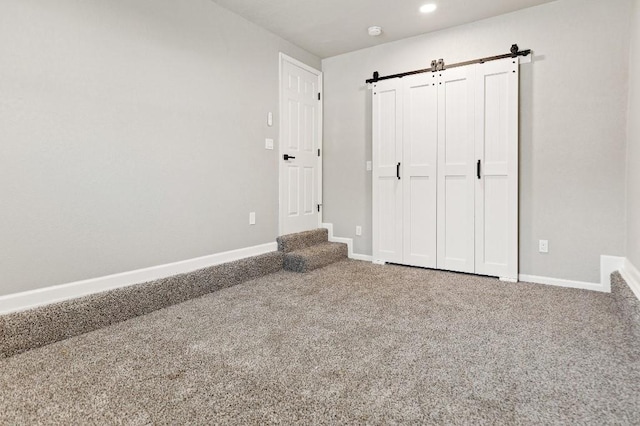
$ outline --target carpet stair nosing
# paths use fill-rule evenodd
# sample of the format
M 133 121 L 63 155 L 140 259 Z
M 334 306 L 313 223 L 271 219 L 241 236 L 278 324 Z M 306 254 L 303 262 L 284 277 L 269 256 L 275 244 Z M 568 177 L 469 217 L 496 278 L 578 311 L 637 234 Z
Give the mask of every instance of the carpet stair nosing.
M 348 248 L 346 244 L 333 242 L 326 242 L 284 254 L 284 269 L 295 272 L 305 273 L 331 264 L 348 258 Z
M 280 236 L 277 238 L 278 250 L 287 253 L 311 247 L 320 244 L 328 242 L 328 230 L 324 228 L 320 228 L 318 229 Z
M 10 314 L 0 315 L 0 359 L 86 333 L 167 307 L 282 270 L 284 261 L 284 254 L 279 251 L 264 254 L 217 265 L 182 274 L 90 295 Z

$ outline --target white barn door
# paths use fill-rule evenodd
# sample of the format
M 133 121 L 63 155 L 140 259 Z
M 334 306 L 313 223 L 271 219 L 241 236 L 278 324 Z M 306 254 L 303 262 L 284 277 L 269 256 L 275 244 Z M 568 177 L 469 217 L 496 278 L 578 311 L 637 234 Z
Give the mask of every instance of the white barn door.
M 475 268 L 474 259 L 474 192 L 475 188 L 474 99 L 474 65 L 439 72 L 440 78 L 438 85 L 439 98 L 438 153 L 438 190 L 437 201 L 438 217 L 437 268 L 446 270 L 473 273 Z
M 475 273 L 485 275 L 498 276 L 504 279 L 517 280 L 518 268 L 518 75 L 518 59 L 508 59 L 485 63 L 477 66 L 475 125 L 476 135 L 476 157 L 480 164 L 480 172 L 476 179 L 476 190 L 475 207 L 476 215 L 475 238 Z
M 518 279 L 518 60 L 510 59 L 464 66 L 434 73 L 427 73 L 373 83 L 373 260 L 378 263 L 387 262 L 499 277 L 506 280 Z
M 438 87 L 436 75 L 431 73 L 402 78 L 404 103 L 403 114 L 403 158 L 401 170 L 401 178 L 403 197 L 403 263 L 408 265 L 433 268 L 437 267 L 436 256 L 436 234 L 437 154 L 438 122 Z
M 402 82 L 397 79 L 373 83 L 373 115 L 372 119 L 373 125 L 372 133 L 373 141 L 373 197 L 372 201 L 373 255 L 374 262 L 382 262 L 403 263 L 402 239 L 403 235 L 402 228 L 403 215 L 402 210 L 402 183 L 399 176 L 402 159 L 402 139 L 403 135 L 402 112 Z
M 321 72 L 307 66 L 281 53 L 280 100 L 280 139 L 279 160 L 280 190 L 280 234 L 284 235 L 318 228 L 320 224 L 319 206 L 321 202 L 321 158 L 318 150 L 321 144 L 322 115 L 320 98 L 322 76 Z

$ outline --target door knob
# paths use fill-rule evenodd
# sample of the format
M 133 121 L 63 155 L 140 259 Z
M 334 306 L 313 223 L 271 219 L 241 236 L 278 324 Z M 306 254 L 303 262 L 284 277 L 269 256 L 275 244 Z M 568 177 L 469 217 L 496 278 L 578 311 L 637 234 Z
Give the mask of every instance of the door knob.
M 284 160 L 286 161 L 290 159 L 295 159 L 296 157 L 288 155 L 289 154 L 284 154 L 283 157 Z

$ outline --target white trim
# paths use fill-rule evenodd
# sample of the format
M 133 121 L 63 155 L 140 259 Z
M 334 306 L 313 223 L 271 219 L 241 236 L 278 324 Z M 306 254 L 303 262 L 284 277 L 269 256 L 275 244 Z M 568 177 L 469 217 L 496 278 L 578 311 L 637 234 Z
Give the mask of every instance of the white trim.
M 355 253 L 351 253 L 351 254 L 349 257 L 349 258 L 368 262 L 372 262 L 372 256 L 368 255 L 359 254 Z
M 601 285 L 605 288 L 607 292 L 611 292 L 611 274 L 616 271 L 620 271 L 624 267 L 625 261 L 625 257 L 609 256 L 601 255 L 600 269 Z
M 620 272 L 622 276 L 637 298 L 640 300 L 640 271 L 628 260 L 630 259 L 625 259 L 624 265 Z
M 284 126 L 283 98 L 282 94 L 283 88 L 283 62 L 285 61 L 294 65 L 317 76 L 318 80 L 318 90 L 321 95 L 321 99 L 319 107 L 318 140 L 318 147 L 321 151 L 321 155 L 318 158 L 318 171 L 317 198 L 317 203 L 322 206 L 323 194 L 322 180 L 323 160 L 323 106 L 324 102 L 323 81 L 323 72 L 312 67 L 280 51 L 278 63 L 279 64 L 278 77 L 278 113 L 279 117 L 277 166 L 278 170 L 278 235 L 284 235 L 283 227 L 284 215 L 282 208 L 282 178 L 281 167 L 280 160 L 285 153 L 283 149 L 282 138 Z M 321 207 L 318 213 L 318 227 L 322 227 L 323 208 Z
M 601 283 L 594 283 L 570 280 L 547 277 L 519 274 L 519 280 L 523 282 L 556 286 L 570 288 L 584 289 L 601 292 L 608 292 L 609 290 Z
M 277 242 L 265 244 L 234 250 L 167 264 L 85 280 L 18 293 L 0 296 L 0 315 L 24 310 L 36 307 L 129 286 L 181 274 L 216 265 L 263 254 L 277 250 Z
M 353 239 L 351 238 L 335 237 L 333 231 L 333 224 L 329 223 L 323 223 L 321 227 L 328 229 L 328 238 L 330 242 L 336 242 L 346 244 L 348 248 L 348 257 L 351 259 L 366 261 L 371 262 L 373 257 L 369 255 L 358 254 L 353 252 Z

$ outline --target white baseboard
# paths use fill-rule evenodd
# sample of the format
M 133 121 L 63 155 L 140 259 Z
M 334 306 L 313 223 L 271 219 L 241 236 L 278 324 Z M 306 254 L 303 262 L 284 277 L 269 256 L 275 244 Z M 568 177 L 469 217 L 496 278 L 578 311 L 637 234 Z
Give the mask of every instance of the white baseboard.
M 611 281 L 610 277 L 611 273 L 621 270 L 625 264 L 625 257 L 602 255 L 600 262 L 600 283 L 594 283 L 546 277 L 527 275 L 519 275 L 520 281 L 571 288 L 583 289 L 609 293 L 611 292 Z
M 277 250 L 277 243 L 273 242 L 256 246 L 229 251 L 177 262 L 116 274 L 28 291 L 4 296 L 0 296 L 0 314 L 4 314 L 21 311 L 36 307 L 89 295 L 181 274 L 216 265 L 259 255 Z
M 353 239 L 351 238 L 335 237 L 333 231 L 333 223 L 323 223 L 322 227 L 328 230 L 328 236 L 330 242 L 335 242 L 347 244 L 348 250 L 348 257 L 351 259 L 366 261 L 371 262 L 372 260 L 372 256 L 359 254 L 353 252 Z
M 540 284 L 556 286 L 570 288 L 583 289 L 601 292 L 606 292 L 611 291 L 601 283 L 594 283 L 570 280 L 539 276 L 520 274 L 519 277 L 519 281 Z
M 626 258 L 624 264 L 620 272 L 622 276 L 638 299 L 640 300 L 640 271 Z

